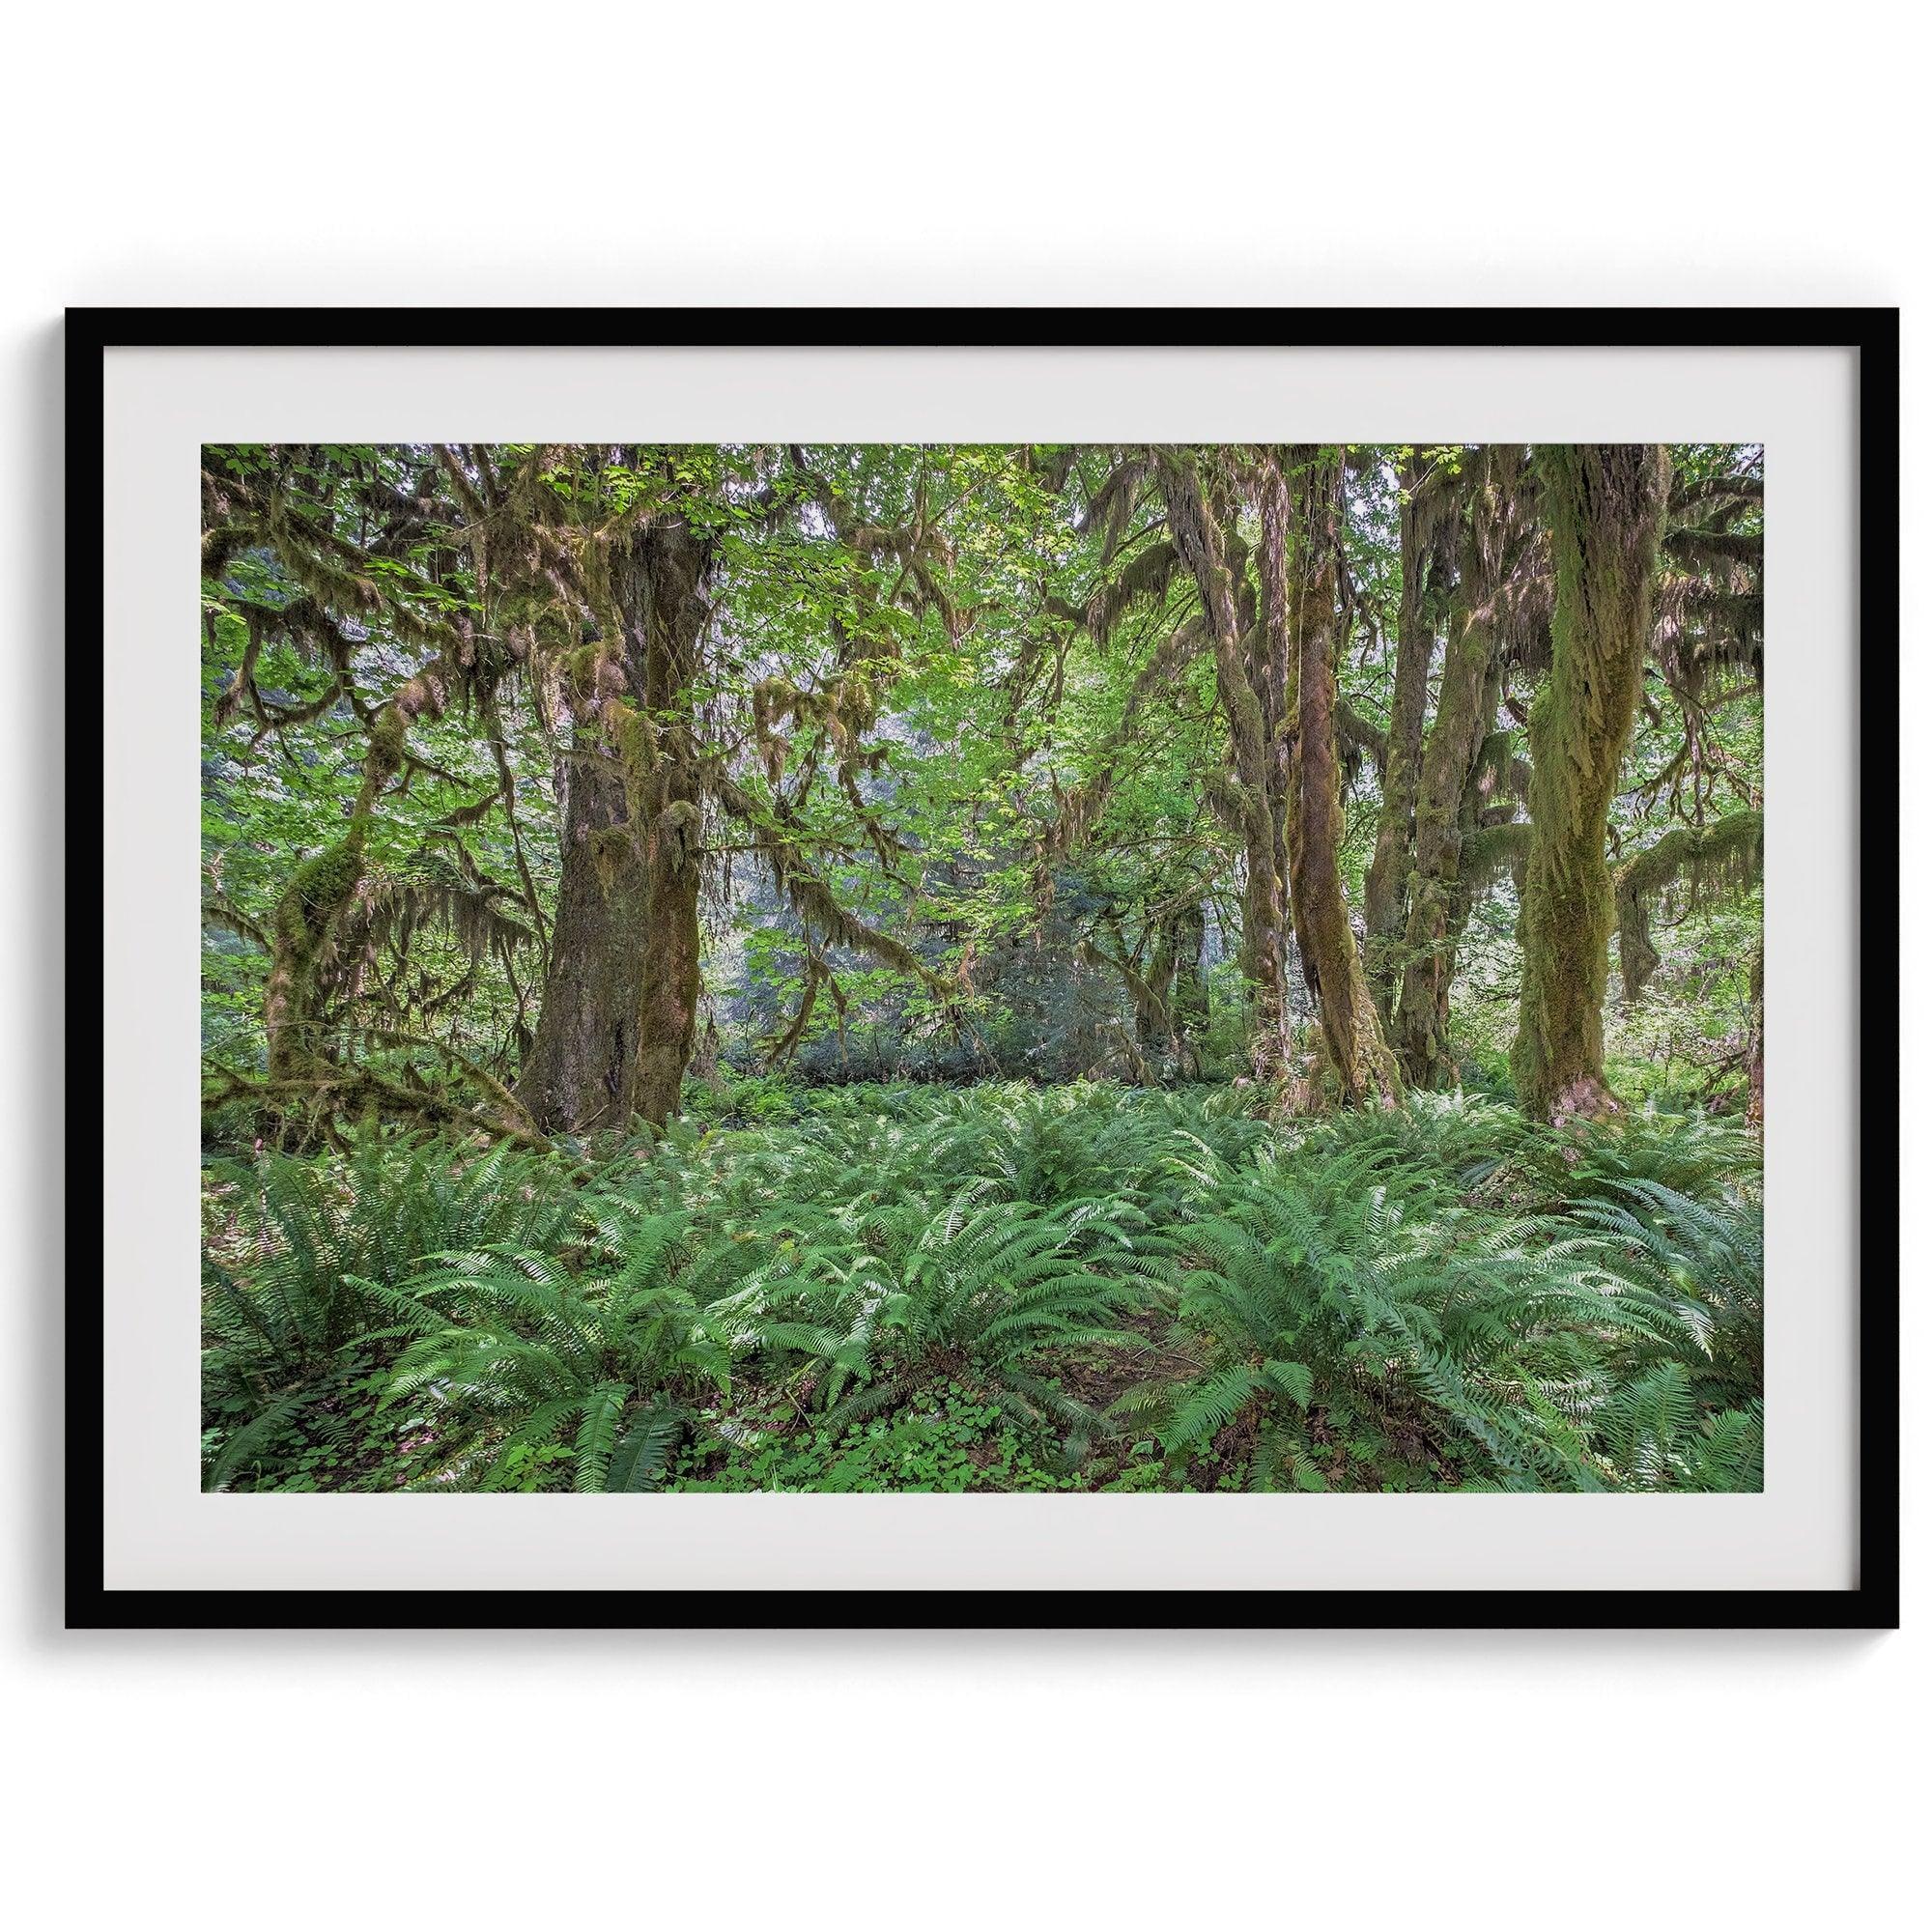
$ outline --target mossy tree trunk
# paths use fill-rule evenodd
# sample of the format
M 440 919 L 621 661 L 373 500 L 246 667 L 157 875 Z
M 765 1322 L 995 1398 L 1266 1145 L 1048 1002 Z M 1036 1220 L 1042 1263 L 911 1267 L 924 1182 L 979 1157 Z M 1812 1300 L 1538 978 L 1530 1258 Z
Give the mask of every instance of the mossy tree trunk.
M 1464 791 L 1488 721 L 1484 702 L 1492 653 L 1490 635 L 1466 603 L 1460 600 L 1445 656 L 1436 711 L 1423 754 L 1416 797 L 1414 844 L 1403 943 L 1403 967 L 1393 1001 L 1392 1035 L 1406 1073 L 1414 1086 L 1439 1088 L 1453 1083 L 1455 1068 L 1448 1038 L 1448 1003 L 1454 969 L 1454 943 Z
M 363 851 L 368 820 L 360 811 L 352 820 L 344 838 L 297 867 L 277 903 L 270 932 L 272 952 L 262 1002 L 269 1075 L 273 1082 L 299 1080 L 326 1055 L 321 1008 L 322 970 L 334 926 L 356 893 L 364 872 Z
M 1242 958 L 1252 999 L 1252 1060 L 1257 1079 L 1272 1082 L 1286 1077 L 1290 1063 L 1290 1011 L 1287 994 L 1288 891 L 1282 827 L 1286 805 L 1279 718 L 1270 721 L 1269 708 L 1280 709 L 1281 652 L 1255 659 L 1244 648 L 1235 583 L 1219 521 L 1207 497 L 1195 459 L 1184 452 L 1162 452 L 1160 478 L 1171 534 L 1179 556 L 1195 580 L 1214 655 L 1218 696 L 1228 720 L 1246 876 L 1243 905 Z
M 1747 1093 L 1746 1119 L 1751 1125 L 1762 1127 L 1764 1114 L 1764 952 L 1761 944 L 1753 954 L 1749 982 L 1749 1003 L 1744 1059 Z
M 1421 460 L 1411 454 L 1402 469 L 1404 495 L 1400 524 L 1401 583 L 1394 693 L 1383 773 L 1383 794 L 1373 856 L 1364 883 L 1363 905 L 1366 933 L 1366 967 L 1373 996 L 1385 1018 L 1392 1014 L 1406 916 L 1429 684 L 1436 639 L 1434 597 L 1446 564 L 1441 535 L 1443 485 L 1428 481 Z
M 369 729 L 357 797 L 342 838 L 298 867 L 278 902 L 272 922 L 270 968 L 264 991 L 263 1012 L 269 1075 L 272 1081 L 298 1081 L 312 1074 L 330 1055 L 324 1034 L 325 980 L 338 925 L 361 887 L 367 871 L 366 845 L 381 797 L 404 765 L 409 732 L 418 717 L 440 715 L 448 691 L 442 667 L 433 665 L 407 681 L 376 714 Z
M 1155 935 L 1151 964 L 1144 979 L 1135 974 L 1125 958 L 1126 947 L 1117 932 L 1122 958 L 1110 961 L 1122 975 L 1133 1002 L 1135 1037 L 1144 1060 L 1165 1054 L 1170 1058 L 1175 1078 L 1185 1081 L 1199 1078 L 1197 1039 L 1206 1023 L 1207 992 L 1202 964 L 1206 936 L 1205 911 L 1199 900 L 1186 902 L 1160 920 Z
M 1471 820 L 1469 790 L 1481 747 L 1492 724 L 1499 689 L 1493 612 L 1507 567 L 1507 552 L 1520 526 L 1524 453 L 1519 445 L 1497 445 L 1482 451 L 1475 473 L 1465 479 L 1460 552 L 1436 706 L 1420 759 L 1415 792 L 1413 843 L 1401 947 L 1401 971 L 1392 995 L 1391 1042 L 1409 1083 L 1435 1090 L 1454 1085 L 1457 1070 L 1447 1030 L 1457 940 L 1467 914 L 1466 896 L 1459 884 L 1461 850 Z
M 642 995 L 644 925 L 639 916 L 648 896 L 641 842 L 633 835 L 624 777 L 616 750 L 606 738 L 585 694 L 574 702 L 573 749 L 563 765 L 559 883 L 551 964 L 535 1035 L 519 1081 L 518 1099 L 544 1131 L 581 1132 L 622 1125 Z
M 1551 445 L 1543 452 L 1546 502 L 1556 574 L 1551 671 L 1531 711 L 1530 837 L 1520 923 L 1524 958 L 1520 1025 L 1512 1061 L 1520 1106 L 1535 1118 L 1557 1120 L 1613 1112 L 1616 1103 L 1604 1079 L 1602 1021 L 1615 898 L 1605 848 L 1608 810 L 1634 714 L 1652 616 L 1654 586 L 1670 471 L 1662 446 L 1645 445 Z
M 1342 838 L 1341 775 L 1336 744 L 1337 562 L 1342 503 L 1342 457 L 1334 447 L 1297 446 L 1287 454 L 1291 477 L 1271 461 L 1264 469 L 1262 495 L 1262 624 L 1271 639 L 1281 638 L 1292 682 L 1293 727 L 1287 823 L 1292 911 L 1302 968 L 1321 1023 L 1323 1066 L 1344 1104 L 1392 1103 L 1402 1086 L 1357 952 L 1340 865 Z
M 710 611 L 702 587 L 711 562 L 710 546 L 680 517 L 648 527 L 625 560 L 619 595 L 641 625 L 642 706 L 626 717 L 620 733 L 634 833 L 641 838 L 645 887 L 641 911 L 643 950 L 629 1110 L 660 1127 L 678 1112 L 683 1076 L 695 1043 L 700 984 L 699 892 L 702 855 L 702 781 L 695 716 L 700 639 Z
M 1209 998 L 1205 959 L 1207 939 L 1205 909 L 1197 899 L 1184 906 L 1173 923 L 1174 980 L 1170 1007 L 1173 1050 L 1177 1075 L 1181 1081 L 1200 1078 L 1199 1043 L 1209 1019 Z
M 518 1095 L 542 1127 L 575 1131 L 626 1126 L 637 1115 L 659 1127 L 675 1114 L 695 1041 L 700 984 L 698 899 L 701 866 L 702 783 L 693 696 L 708 606 L 702 592 L 710 550 L 681 516 L 656 520 L 625 540 L 610 556 L 604 640 L 581 663 L 562 840 L 562 869 L 551 974 Z
M 1145 978 L 1135 973 L 1125 958 L 1124 938 L 1116 927 L 1116 942 L 1122 953 L 1122 978 L 1126 981 L 1134 1010 L 1133 1022 L 1136 1041 L 1144 1058 L 1150 1059 L 1167 1050 L 1172 1041 L 1174 1030 L 1173 999 L 1176 972 L 1172 922 L 1163 922 L 1153 935 L 1151 957 Z

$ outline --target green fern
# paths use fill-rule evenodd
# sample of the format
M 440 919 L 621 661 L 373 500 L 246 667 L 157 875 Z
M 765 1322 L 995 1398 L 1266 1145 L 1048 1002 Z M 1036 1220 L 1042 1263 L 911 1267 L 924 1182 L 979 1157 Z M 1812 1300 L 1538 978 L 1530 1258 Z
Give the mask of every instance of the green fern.
M 1629 1296 L 1597 1241 L 1544 1222 L 1485 1220 L 1461 1204 L 1446 1178 L 1393 1167 L 1379 1138 L 1324 1135 L 1288 1160 L 1266 1156 L 1215 1190 L 1211 1216 L 1165 1236 L 1184 1262 L 1179 1321 L 1208 1341 L 1210 1365 L 1200 1382 L 1174 1390 L 1158 1434 L 1171 1457 L 1200 1456 L 1243 1420 L 1252 1426 L 1235 1450 L 1281 1464 L 1305 1485 L 1318 1464 L 1310 1431 L 1369 1417 L 1378 1437 L 1411 1437 L 1448 1472 L 1473 1470 L 1509 1488 L 1602 1488 L 1611 1479 L 1592 1459 L 1587 1419 L 1609 1394 L 1596 1358 L 1607 1334 L 1661 1346 L 1657 1310 Z
M 1218 1095 L 1074 1085 L 738 1092 L 711 1117 L 601 1150 L 567 1175 L 562 1162 L 372 1138 L 345 1158 L 280 1159 L 211 1171 L 203 1438 L 211 1486 L 278 1483 L 297 1456 L 353 1460 L 350 1390 L 380 1386 L 390 1430 L 422 1444 L 400 1476 L 424 1486 L 639 1492 L 790 1427 L 835 1431 L 906 1410 L 948 1382 L 1005 1418 L 1062 1481 L 1255 1488 L 1723 1489 L 1762 1481 L 1762 1232 L 1748 1141 L 1726 1123 L 1651 1117 L 1555 1134 L 1487 1099 L 1418 1094 L 1397 1109 L 1277 1126 Z
M 292 1411 L 288 1392 L 305 1390 L 318 1403 L 345 1373 L 345 1358 L 390 1344 L 418 1318 L 399 1287 L 428 1256 L 455 1246 L 499 1239 L 535 1245 L 561 1240 L 575 1211 L 561 1163 L 499 1149 L 468 1155 L 434 1142 L 369 1136 L 345 1158 L 267 1156 L 251 1164 L 218 1164 L 208 1176 L 211 1234 L 204 1245 L 204 1403 L 212 1412 L 240 1416 L 203 1476 L 210 1488 L 228 1484 L 275 1435 L 272 1419 Z

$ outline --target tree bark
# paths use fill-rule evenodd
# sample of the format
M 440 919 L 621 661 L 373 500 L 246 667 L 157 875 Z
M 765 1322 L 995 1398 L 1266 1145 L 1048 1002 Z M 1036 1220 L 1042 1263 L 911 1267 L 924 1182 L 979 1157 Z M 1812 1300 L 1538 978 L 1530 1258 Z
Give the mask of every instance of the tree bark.
M 1762 1127 L 1764 1113 L 1764 954 L 1761 944 L 1753 955 L 1749 983 L 1749 1006 L 1744 1064 L 1747 1086 L 1746 1121 L 1753 1126 Z
M 1278 771 L 1280 728 L 1271 727 L 1264 694 L 1271 695 L 1282 660 L 1279 653 L 1253 666 L 1244 654 L 1236 591 L 1225 542 L 1193 461 L 1178 452 L 1161 452 L 1160 477 L 1170 528 L 1178 553 L 1195 579 L 1214 656 L 1218 695 L 1228 719 L 1246 874 L 1243 908 L 1242 954 L 1253 1004 L 1252 1057 L 1256 1079 L 1267 1082 L 1285 1078 L 1290 1063 L 1290 1016 L 1286 985 L 1288 920 L 1286 867 L 1278 802 L 1285 795 Z M 1259 691 L 1253 670 L 1262 671 Z
M 710 561 L 709 548 L 681 518 L 649 527 L 632 548 L 620 575 L 619 593 L 628 621 L 634 611 L 641 628 L 642 708 L 624 719 L 621 737 L 633 825 L 641 842 L 644 872 L 642 967 L 628 1110 L 659 1127 L 678 1112 L 683 1076 L 695 1042 L 700 981 L 700 938 L 697 914 L 702 854 L 702 784 L 694 716 L 699 642 L 710 609 L 701 591 Z
M 674 1115 L 695 1040 L 699 988 L 698 890 L 701 859 L 701 781 L 691 696 L 707 606 L 701 593 L 709 551 L 680 517 L 633 533 L 611 558 L 610 630 L 575 696 L 575 747 L 565 793 L 561 880 L 551 970 L 533 1046 L 519 1086 L 519 1098 L 545 1129 L 623 1128 L 639 1114 L 658 1127 Z
M 1465 617 L 1446 655 L 1436 714 L 1424 755 L 1417 799 L 1414 869 L 1405 929 L 1405 963 L 1394 1005 L 1393 1033 L 1405 1069 L 1413 1084 L 1429 1089 L 1453 1085 L 1455 1069 L 1448 1039 L 1449 992 L 1453 980 L 1463 794 L 1487 724 L 1484 699 L 1491 650 L 1489 635 Z
M 632 830 L 623 769 L 586 704 L 573 729 L 573 752 L 563 767 L 559 886 L 551 963 L 535 1036 L 516 1091 L 520 1102 L 543 1130 L 580 1132 L 622 1125 L 642 995 L 643 927 L 639 915 L 648 895 L 641 848 Z
M 1486 448 L 1470 489 L 1435 714 L 1421 756 L 1415 798 L 1413 860 L 1391 1018 L 1392 1044 L 1409 1083 L 1434 1090 L 1453 1085 L 1457 1072 L 1448 1036 L 1449 997 L 1455 967 L 1455 943 L 1465 910 L 1458 881 L 1461 847 L 1469 817 L 1465 793 L 1493 715 L 1497 687 L 1492 606 L 1506 573 L 1506 552 L 1517 526 L 1522 451 L 1514 445 Z
M 1337 557 L 1343 469 L 1339 450 L 1297 445 L 1290 454 L 1293 485 L 1272 460 L 1264 467 L 1262 494 L 1262 625 L 1272 642 L 1281 634 L 1293 685 L 1293 728 L 1287 824 L 1292 912 L 1302 968 L 1320 1020 L 1325 1066 L 1344 1104 L 1393 1103 L 1402 1086 L 1358 955 L 1340 867 L 1342 837 L 1341 776 L 1336 744 Z
M 1364 881 L 1366 966 L 1373 995 L 1383 1017 L 1392 1017 L 1406 915 L 1429 682 L 1436 643 L 1433 596 L 1445 562 L 1441 534 L 1444 486 L 1427 481 L 1420 461 L 1411 454 L 1403 470 L 1404 497 L 1400 528 L 1402 585 L 1398 621 L 1395 686 L 1383 770 L 1383 794 L 1373 858 Z
M 1547 509 L 1556 572 L 1551 671 L 1531 711 L 1530 840 L 1521 914 L 1524 957 L 1520 1027 L 1512 1061 L 1520 1106 L 1533 1117 L 1556 1121 L 1616 1110 L 1604 1077 L 1602 1018 L 1615 903 L 1605 845 L 1608 810 L 1634 714 L 1651 622 L 1655 576 L 1668 485 L 1668 457 L 1661 445 L 1553 445 L 1544 451 Z
M 1205 958 L 1207 935 L 1205 910 L 1200 901 L 1192 901 L 1176 916 L 1173 927 L 1174 980 L 1170 1007 L 1173 1049 L 1177 1078 L 1188 1082 L 1200 1078 L 1199 1039 L 1206 1031 L 1209 1015 L 1209 994 Z

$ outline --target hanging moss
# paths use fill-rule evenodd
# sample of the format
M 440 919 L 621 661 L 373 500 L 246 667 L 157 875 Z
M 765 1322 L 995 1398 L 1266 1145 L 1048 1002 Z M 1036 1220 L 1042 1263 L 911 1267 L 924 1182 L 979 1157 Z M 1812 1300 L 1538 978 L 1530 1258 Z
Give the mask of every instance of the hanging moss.
M 311 945 L 322 936 L 327 921 L 353 892 L 360 876 L 362 839 L 359 821 L 343 839 L 300 864 L 292 875 L 276 914 L 276 934 L 295 945 Z
M 604 646 L 595 639 L 563 646 L 550 645 L 548 656 L 548 675 L 537 679 L 539 685 L 546 686 L 568 700 L 574 715 L 592 716 L 605 656 Z M 542 649 L 539 632 L 533 628 L 515 634 L 532 650 Z
M 1763 865 L 1763 819 L 1761 811 L 1749 810 L 1731 814 L 1701 827 L 1676 827 L 1622 866 L 1615 875 L 1618 943 L 1625 1001 L 1635 1004 L 1660 961 L 1649 932 L 1651 912 L 1667 903 L 1684 913 L 1735 895 L 1761 881 Z
M 393 701 L 381 709 L 371 726 L 364 769 L 364 784 L 384 784 L 401 769 L 405 757 L 411 720 Z
M 1514 734 L 1507 729 L 1489 732 L 1479 747 L 1470 778 L 1477 804 L 1483 809 L 1512 801 L 1526 804 L 1531 771 L 1529 761 L 1516 753 Z
M 626 822 L 590 828 L 586 836 L 586 843 L 601 894 L 607 900 L 616 889 L 620 878 L 635 857 L 636 843 L 630 825 Z
M 650 828 L 652 857 L 660 857 L 673 873 L 695 868 L 701 851 L 701 815 L 696 803 L 677 799 L 669 803 L 658 813 Z
M 327 953 L 330 932 L 363 878 L 363 851 L 369 821 L 359 812 L 351 822 L 344 838 L 297 867 L 277 903 L 272 922 L 273 951 L 262 1007 L 271 1077 L 290 1077 L 313 1059 L 317 1045 L 320 967 Z
M 1471 906 L 1504 871 L 1512 876 L 1520 892 L 1524 877 L 1532 829 L 1525 820 L 1480 827 L 1463 836 L 1457 881 L 1462 899 Z
M 651 778 L 657 762 L 655 735 L 648 716 L 627 700 L 615 699 L 607 704 L 605 715 L 607 728 L 617 751 L 632 817 L 639 821 L 648 816 L 651 805 Z

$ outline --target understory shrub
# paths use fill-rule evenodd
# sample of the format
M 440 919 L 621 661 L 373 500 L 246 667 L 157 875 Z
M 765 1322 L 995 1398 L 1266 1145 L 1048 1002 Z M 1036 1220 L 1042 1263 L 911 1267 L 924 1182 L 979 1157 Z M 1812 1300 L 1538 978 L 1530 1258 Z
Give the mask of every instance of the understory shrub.
M 606 1147 L 581 1163 L 374 1138 L 350 1154 L 210 1170 L 205 1474 L 211 1487 L 504 1489 L 1621 1489 L 1754 1488 L 1761 1479 L 1762 1246 L 1755 1141 L 1724 1122 L 1644 1113 L 1605 1128 L 1547 1130 L 1486 1095 L 1415 1095 L 1399 1109 L 1270 1124 L 1222 1089 L 895 1085 L 814 1090 L 739 1081 L 660 1135 Z

